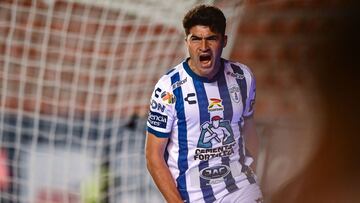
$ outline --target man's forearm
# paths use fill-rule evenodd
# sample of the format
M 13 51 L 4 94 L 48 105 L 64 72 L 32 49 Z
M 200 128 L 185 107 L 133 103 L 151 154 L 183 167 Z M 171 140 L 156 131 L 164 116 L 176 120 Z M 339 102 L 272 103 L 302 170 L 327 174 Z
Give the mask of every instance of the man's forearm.
M 178 203 L 183 202 L 180 195 L 178 191 L 175 183 L 173 179 L 167 166 L 163 160 L 148 160 L 147 165 L 147 167 L 155 183 L 166 200 L 168 202 L 174 203 Z
M 251 166 L 253 170 L 256 170 L 256 165 L 259 147 L 259 138 L 256 131 L 255 121 L 254 121 L 253 117 L 251 117 L 245 120 L 244 131 L 243 131 L 245 135 L 245 143 L 246 149 L 250 154 L 253 158 L 254 160 Z

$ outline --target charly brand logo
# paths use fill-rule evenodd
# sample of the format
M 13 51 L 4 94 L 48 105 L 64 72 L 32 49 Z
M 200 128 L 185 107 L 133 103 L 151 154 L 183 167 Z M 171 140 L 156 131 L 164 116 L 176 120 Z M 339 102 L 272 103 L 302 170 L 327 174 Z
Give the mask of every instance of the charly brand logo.
M 192 105 L 190 104 L 196 104 L 196 100 L 192 97 L 195 97 L 195 93 L 188 93 L 186 97 L 183 99 L 188 102 L 188 104 Z
M 161 93 L 161 97 L 164 102 L 168 104 L 174 104 L 176 100 L 176 97 L 172 94 L 169 92 L 164 91 L 164 92 Z
M 224 165 L 220 165 L 218 166 L 208 167 L 201 170 L 200 173 L 200 177 L 204 178 L 202 179 L 211 180 L 218 179 L 222 178 L 226 176 L 230 173 L 230 168 L 228 166 Z
M 230 87 L 229 90 L 230 95 L 232 100 L 237 103 L 241 102 L 240 101 L 240 89 L 238 85 L 234 85 Z
M 208 108 L 208 112 L 219 111 L 223 111 L 224 109 L 222 104 L 222 100 L 217 98 L 210 98 L 210 100 Z

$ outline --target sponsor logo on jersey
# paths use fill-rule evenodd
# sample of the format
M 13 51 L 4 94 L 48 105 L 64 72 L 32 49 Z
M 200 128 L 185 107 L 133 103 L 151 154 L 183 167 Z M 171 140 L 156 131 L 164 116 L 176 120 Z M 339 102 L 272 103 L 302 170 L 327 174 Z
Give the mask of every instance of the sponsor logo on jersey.
M 151 100 L 150 106 L 152 110 L 156 110 L 159 111 L 164 112 L 165 108 L 166 107 L 162 104 L 157 102 L 153 99 L 154 100 Z
M 200 177 L 207 180 L 213 180 L 220 179 L 222 182 L 223 180 L 222 178 L 226 176 L 230 173 L 230 169 L 228 166 L 224 165 L 220 165 L 218 166 L 208 167 L 201 170 L 200 173 Z
M 172 85 L 172 89 L 174 90 L 182 85 L 187 82 L 187 76 L 185 79 L 178 81 L 173 84 Z
M 219 111 L 223 111 L 224 109 L 224 108 L 222 104 L 222 100 L 217 98 L 210 98 L 210 100 L 208 108 L 208 112 Z
M 159 94 L 157 93 L 160 93 L 162 91 L 159 87 L 157 88 L 156 89 L 154 92 L 155 97 L 158 98 L 159 98 Z
M 245 78 L 246 77 L 242 74 L 231 72 L 227 72 L 227 75 L 229 75 L 236 78 L 237 79 L 241 79 L 241 80 Z
M 206 121 L 201 126 L 201 131 L 198 142 L 197 147 L 198 147 L 195 151 L 194 160 L 208 160 L 215 157 L 225 157 L 229 156 L 234 153 L 233 147 L 235 146 L 235 142 L 234 135 L 232 129 L 230 125 L 230 121 L 224 120 L 219 116 L 213 116 L 210 122 Z M 214 144 L 220 147 L 213 148 Z
M 233 154 L 234 152 L 234 151 L 233 147 L 235 146 L 235 142 L 232 143 L 227 145 L 223 145 L 219 147 L 213 148 L 197 148 L 195 151 L 194 160 L 198 160 L 205 161 L 209 160 L 213 158 L 220 157 L 227 157 Z
M 163 101 L 167 104 L 173 104 L 175 103 L 176 99 L 175 95 L 174 95 L 169 92 L 164 91 L 164 92 L 161 93 L 161 97 Z
M 240 89 L 238 85 L 234 85 L 230 87 L 229 90 L 230 95 L 233 102 L 234 101 L 235 103 L 239 103 L 240 101 Z
M 148 122 L 153 126 L 156 127 L 163 128 L 165 129 L 167 124 L 167 120 L 168 120 L 166 115 L 163 115 L 159 113 L 150 111 L 149 114 L 148 118 Z
M 183 99 L 188 102 L 188 104 L 192 105 L 190 104 L 196 104 L 197 103 L 195 99 L 192 99 L 192 97 L 195 97 L 195 93 L 188 93 L 186 97 Z

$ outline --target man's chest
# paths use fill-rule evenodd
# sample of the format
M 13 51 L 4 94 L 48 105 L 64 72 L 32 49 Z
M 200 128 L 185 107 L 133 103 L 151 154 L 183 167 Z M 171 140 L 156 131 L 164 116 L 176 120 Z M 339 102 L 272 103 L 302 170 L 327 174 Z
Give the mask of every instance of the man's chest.
M 240 120 L 242 115 L 243 109 L 242 97 L 239 86 L 235 81 L 229 80 L 225 82 L 202 83 L 190 80 L 181 86 L 182 97 L 180 102 L 183 107 L 184 108 L 180 108 L 184 111 L 185 118 L 185 122 L 190 126 L 200 126 L 205 123 L 212 123 L 215 119 L 220 119 L 219 123 L 220 122 L 238 123 Z

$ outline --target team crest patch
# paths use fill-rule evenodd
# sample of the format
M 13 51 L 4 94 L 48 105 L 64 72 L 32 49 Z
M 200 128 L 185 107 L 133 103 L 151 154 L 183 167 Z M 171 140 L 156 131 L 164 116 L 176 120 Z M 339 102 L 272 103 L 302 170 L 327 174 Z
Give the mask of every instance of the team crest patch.
M 224 108 L 222 104 L 222 100 L 217 98 L 210 98 L 210 100 L 208 108 L 208 112 L 219 111 L 223 111 L 224 109 Z
M 174 95 L 169 92 L 164 91 L 163 93 L 162 91 L 161 97 L 164 102 L 168 104 L 174 104 L 176 100 L 176 99 L 175 95 Z
M 239 103 L 240 101 L 240 90 L 239 86 L 235 85 L 234 85 L 230 87 L 229 90 L 230 95 L 233 102 L 234 101 L 235 103 Z

